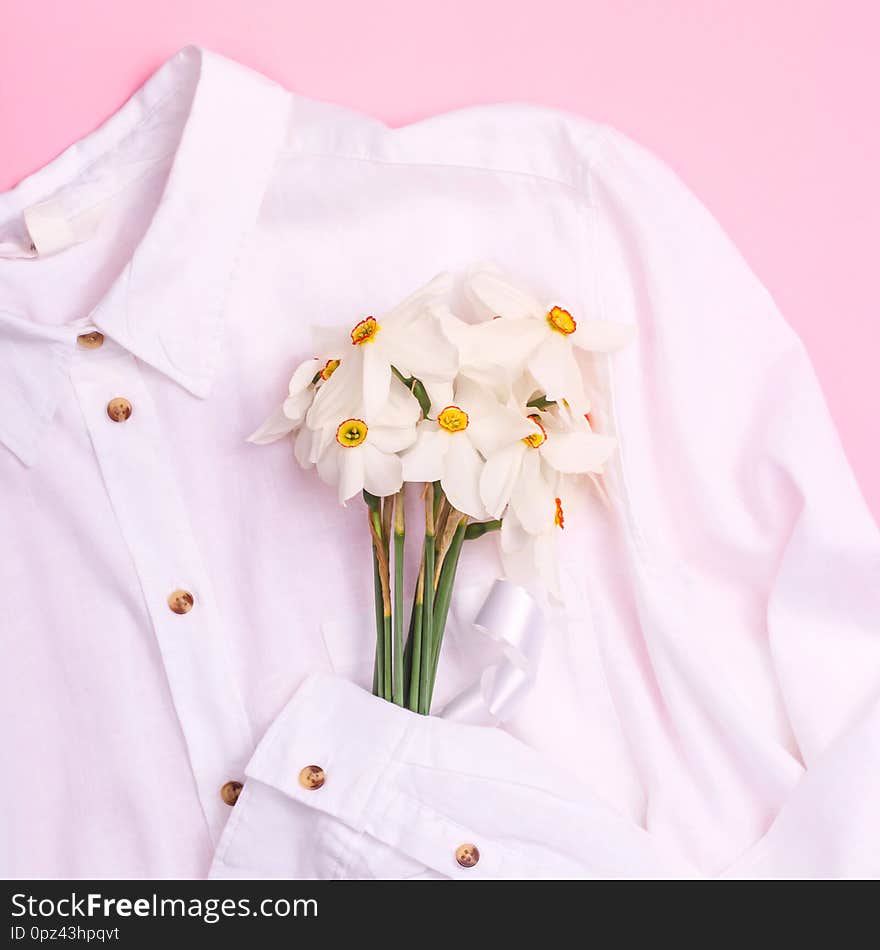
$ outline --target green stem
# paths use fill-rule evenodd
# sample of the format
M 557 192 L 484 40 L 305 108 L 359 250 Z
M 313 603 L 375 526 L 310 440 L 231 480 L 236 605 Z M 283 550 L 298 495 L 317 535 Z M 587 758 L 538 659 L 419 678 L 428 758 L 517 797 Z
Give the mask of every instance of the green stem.
M 405 705 L 408 705 L 408 699 L 410 692 L 409 686 L 411 682 L 413 655 L 414 623 L 415 621 L 415 604 L 414 603 L 410 611 L 408 628 L 404 646 L 404 668 L 403 672 L 404 680 Z
M 383 618 L 383 698 L 391 702 L 393 697 L 392 680 L 392 618 L 391 613 L 386 613 Z
M 424 574 L 423 589 L 423 603 L 421 621 L 421 631 L 418 702 L 418 712 L 427 715 L 429 710 L 429 673 L 431 668 L 433 648 L 432 638 L 434 626 L 434 566 L 435 562 L 434 505 L 434 485 L 427 485 L 425 495 L 426 529 L 422 570 Z
M 377 637 L 376 642 L 376 656 L 374 665 L 373 688 L 373 694 L 381 697 L 380 682 L 381 673 L 384 669 L 384 615 L 382 589 L 378 558 L 374 548 L 373 553 L 374 577 L 375 617 Z
M 391 700 L 390 664 L 391 660 L 391 605 L 387 546 L 383 540 L 381 513 L 371 505 L 369 523 L 373 545 L 374 563 L 376 567 L 374 577 L 378 579 L 378 591 L 381 595 L 381 613 L 378 601 L 376 607 L 377 641 L 376 680 L 377 695 L 384 699 Z
M 419 711 L 420 673 L 421 667 L 422 647 L 424 585 L 424 553 L 423 553 L 411 616 L 410 633 L 407 645 L 409 649 L 410 665 L 408 708 L 415 712 Z
M 394 584 L 393 625 L 394 633 L 393 656 L 393 703 L 404 706 L 404 643 L 403 639 L 404 593 L 405 494 L 403 487 L 395 497 L 394 524 Z
M 383 640 L 384 644 L 383 657 L 383 698 L 390 702 L 393 698 L 392 672 L 393 652 L 392 629 L 392 609 L 390 571 L 390 539 L 392 531 L 393 500 L 385 497 L 382 502 L 381 525 L 381 533 L 382 555 L 380 562 L 383 572 L 384 593 Z
M 383 582 L 381 553 L 382 549 L 381 530 L 381 516 L 378 497 L 363 493 L 368 507 L 368 520 L 372 542 L 371 546 L 373 559 L 374 573 L 375 620 L 377 633 L 373 683 L 373 693 L 384 699 L 384 668 L 385 654 L 384 631 L 385 621 L 384 621 L 386 598 Z
M 427 713 L 429 713 L 448 613 L 450 608 L 453 586 L 467 527 L 467 519 L 463 517 L 456 530 L 443 564 L 435 598 L 433 619 L 431 665 L 427 696 Z

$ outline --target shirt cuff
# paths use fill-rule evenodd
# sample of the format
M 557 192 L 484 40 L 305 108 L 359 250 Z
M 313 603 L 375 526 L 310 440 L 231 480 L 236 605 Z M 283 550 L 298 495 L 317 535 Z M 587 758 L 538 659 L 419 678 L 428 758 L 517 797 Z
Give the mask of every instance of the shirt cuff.
M 287 869 L 293 876 L 376 877 L 414 876 L 419 868 L 450 878 L 697 877 L 689 866 L 669 854 L 653 838 L 535 752 L 500 729 L 466 725 L 416 714 L 377 698 L 340 677 L 317 674 L 308 678 L 267 732 L 246 770 L 246 784 L 217 853 L 211 876 L 229 876 L 231 868 L 267 869 L 267 877 L 281 872 L 273 854 L 309 840 L 310 867 Z
M 386 853 L 389 848 L 447 877 L 513 877 L 514 860 L 507 847 L 500 846 L 468 868 L 460 864 L 456 856 L 460 846 L 474 844 L 477 832 L 457 818 L 441 814 L 420 799 L 409 774 L 419 758 L 415 751 L 423 745 L 422 731 L 429 719 L 377 698 L 347 680 L 324 674 L 310 675 L 272 725 L 246 769 L 247 779 L 273 788 L 294 801 L 343 822 L 352 831 L 387 846 L 376 853 Z M 357 839 L 352 835 L 346 839 L 352 847 Z

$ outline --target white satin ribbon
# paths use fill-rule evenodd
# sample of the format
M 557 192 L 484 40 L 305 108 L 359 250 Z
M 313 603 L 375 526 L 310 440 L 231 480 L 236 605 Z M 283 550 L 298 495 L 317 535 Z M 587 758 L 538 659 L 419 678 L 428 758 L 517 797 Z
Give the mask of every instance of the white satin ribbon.
M 511 717 L 534 682 L 544 637 L 544 623 L 540 607 L 527 590 L 509 581 L 500 579 L 495 581 L 473 622 L 474 628 L 500 644 L 505 659 L 486 668 L 478 679 L 449 702 L 441 712 L 441 717 L 472 724 L 497 725 Z

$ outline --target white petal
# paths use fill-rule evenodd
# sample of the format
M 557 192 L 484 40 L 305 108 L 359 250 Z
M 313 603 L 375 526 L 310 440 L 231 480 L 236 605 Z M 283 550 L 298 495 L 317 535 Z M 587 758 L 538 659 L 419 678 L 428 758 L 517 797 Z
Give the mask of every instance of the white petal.
M 363 344 L 363 375 L 362 380 L 364 413 L 368 419 L 376 418 L 388 401 L 392 377 L 391 366 L 383 350 L 376 342 Z
M 472 441 L 484 457 L 488 458 L 505 448 L 536 432 L 534 424 L 518 410 L 496 403 L 489 409 L 484 411 L 482 415 L 477 412 L 473 413 L 468 429 Z
M 294 454 L 297 461 L 303 469 L 309 469 L 313 464 L 311 456 L 313 437 L 313 431 L 303 426 L 296 435 L 294 443 Z
M 570 411 L 578 418 L 582 418 L 589 409 L 590 405 L 585 393 L 582 373 L 572 346 L 566 346 L 562 360 L 561 374 L 564 381 L 563 390 L 564 399 L 568 402 Z
M 560 400 L 565 397 L 566 367 L 566 358 L 569 354 L 570 347 L 563 335 L 550 330 L 528 360 L 527 365 L 540 390 L 551 400 Z
M 442 331 L 448 340 L 459 350 L 468 337 L 468 332 L 472 325 L 458 317 L 447 305 L 438 305 L 431 310 L 439 323 Z
M 339 500 L 343 504 L 365 488 L 365 453 L 366 445 L 347 448 L 339 448 Z
M 359 352 L 359 348 L 351 347 L 353 353 L 343 360 L 330 378 L 318 389 L 313 403 L 305 418 L 311 428 L 316 429 L 331 425 L 335 426 L 349 417 L 359 417 L 362 410 L 362 398 L 363 354 Z
M 284 413 L 283 406 L 274 412 L 255 432 L 248 436 L 246 441 L 256 444 L 266 444 L 276 441 L 293 430 L 298 423 L 292 420 Z
M 576 330 L 569 338 L 574 345 L 586 350 L 596 352 L 610 352 L 621 348 L 631 341 L 635 335 L 635 327 L 631 324 L 622 324 L 604 320 L 578 320 Z
M 465 284 L 465 294 L 482 318 L 498 316 L 515 319 L 542 317 L 545 309 L 538 300 L 512 283 L 500 271 L 485 269 L 471 273 Z
M 320 429 L 310 430 L 312 434 L 311 445 L 309 453 L 309 458 L 312 463 L 316 463 L 324 452 L 338 447 L 336 440 L 337 426 L 330 426 Z
M 374 420 L 379 424 L 397 427 L 415 426 L 421 415 L 421 411 L 418 401 L 408 388 L 396 378 L 392 378 L 388 400 L 379 413 L 379 418 Z
M 530 452 L 525 454 L 518 479 L 510 498 L 510 504 L 525 530 L 533 534 L 540 534 L 553 526 L 556 508 L 554 491 L 542 475 L 540 458 L 538 452 Z
M 534 582 L 537 575 L 537 567 L 535 562 L 533 542 L 526 547 L 506 551 L 502 546 L 501 559 L 505 577 L 512 582 L 528 589 Z
M 339 478 L 339 454 L 345 450 L 334 443 L 326 448 L 326 450 L 320 453 L 315 460 L 318 474 L 322 481 L 329 485 L 336 485 Z
M 409 482 L 431 482 L 439 480 L 444 470 L 444 461 L 452 436 L 448 433 L 440 430 L 435 422 L 423 422 L 418 426 L 416 443 L 402 457 L 404 479 Z
M 401 460 L 397 455 L 384 453 L 377 448 L 375 444 L 365 443 L 362 452 L 364 463 L 364 473 L 363 486 L 369 492 L 380 497 L 385 497 L 393 494 L 399 490 L 403 482 L 403 477 Z
M 509 510 L 503 518 L 500 532 L 501 550 L 506 553 L 519 551 L 532 544 L 535 536 L 526 532 L 513 511 Z
M 602 471 L 604 466 L 617 444 L 614 438 L 585 431 L 565 432 L 551 431 L 546 441 L 540 446 L 539 451 L 544 461 L 557 471 L 568 474 L 597 473 Z
M 405 377 L 413 376 L 425 382 L 451 382 L 457 372 L 459 363 L 458 352 L 443 331 L 439 320 L 429 315 L 423 315 L 405 330 L 390 332 L 382 342 L 387 359 Z
M 469 416 L 468 434 L 475 446 L 486 458 L 503 448 L 508 446 L 533 433 L 535 425 L 517 409 L 499 402 L 492 391 L 463 376 L 459 381 L 454 395 L 455 403 L 465 410 Z
M 534 451 L 520 441 L 489 457 L 484 465 L 480 481 L 480 492 L 482 501 L 491 517 L 499 518 L 508 502 L 518 477 L 524 453 Z
M 406 450 L 416 442 L 417 432 L 415 425 L 403 427 L 374 425 L 369 427 L 367 443 L 382 452 L 392 454 Z
M 471 381 L 493 395 L 496 400 L 503 403 L 510 399 L 512 390 L 512 379 L 515 374 L 510 367 L 504 366 L 494 363 L 486 363 L 478 366 L 473 364 L 460 368 L 458 379 Z
M 539 320 L 503 318 L 492 320 L 471 326 L 463 338 L 460 363 L 464 367 L 491 368 L 496 372 L 501 366 L 512 374 L 519 372 L 535 349 L 548 334 L 549 328 Z
M 311 387 L 292 396 L 288 396 L 282 406 L 282 411 L 295 425 L 299 425 L 303 420 L 314 398 L 316 390 Z
M 421 316 L 428 307 L 451 292 L 454 282 L 454 276 L 448 272 L 441 272 L 430 281 L 415 291 L 401 302 L 382 316 L 379 320 L 380 324 L 392 328 L 402 328 L 408 326 L 410 322 Z
M 451 504 L 458 510 L 478 520 L 484 520 L 489 517 L 480 497 L 480 480 L 483 464 L 482 459 L 465 432 L 449 434 L 448 444 L 441 484 Z
M 451 381 L 447 382 L 434 382 L 430 381 L 422 381 L 430 402 L 430 414 L 435 417 L 446 407 L 453 403 L 453 386 Z
M 324 366 L 326 362 L 316 358 L 307 360 L 302 363 L 297 367 L 292 376 L 289 383 L 289 396 L 293 397 L 308 389 L 312 385 L 312 381 L 316 375 Z

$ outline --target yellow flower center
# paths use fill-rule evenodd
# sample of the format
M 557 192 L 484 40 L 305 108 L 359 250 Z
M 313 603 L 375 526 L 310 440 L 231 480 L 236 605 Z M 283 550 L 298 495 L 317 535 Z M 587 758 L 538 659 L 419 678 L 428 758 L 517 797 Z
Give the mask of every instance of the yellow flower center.
M 528 417 L 538 428 L 539 431 L 532 433 L 521 440 L 527 445 L 536 449 L 540 447 L 547 439 L 547 434 L 542 424 L 538 415 L 534 414 Z
M 354 447 L 358 446 L 364 442 L 367 436 L 368 428 L 365 422 L 359 419 L 350 418 L 341 423 L 337 429 L 336 436 L 336 441 L 342 446 L 346 448 Z
M 564 513 L 561 500 L 558 496 L 555 500 L 555 505 L 556 507 L 554 519 L 554 524 L 561 529 L 564 529 Z
M 320 373 L 321 380 L 327 381 L 339 366 L 341 361 L 337 359 L 332 359 L 327 361 Z
M 380 330 L 380 326 L 373 316 L 369 316 L 355 325 L 351 332 L 352 345 L 361 345 L 372 341 Z
M 575 320 L 568 311 L 555 305 L 547 314 L 547 321 L 554 330 L 564 335 L 569 335 L 575 332 L 577 328 L 577 324 Z
M 469 421 L 468 414 L 457 406 L 452 405 L 445 408 L 441 411 L 437 418 L 439 425 L 448 432 L 453 433 L 463 431 L 468 427 Z

